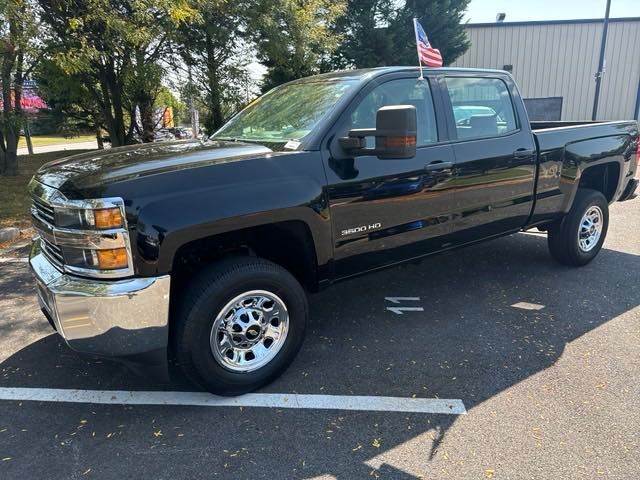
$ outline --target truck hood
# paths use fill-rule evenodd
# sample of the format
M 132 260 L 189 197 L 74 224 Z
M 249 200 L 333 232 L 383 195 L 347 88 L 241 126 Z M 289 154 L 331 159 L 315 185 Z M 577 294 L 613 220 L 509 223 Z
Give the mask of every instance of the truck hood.
M 35 179 L 41 183 L 68 192 L 77 192 L 116 182 L 159 173 L 251 158 L 271 153 L 272 150 L 262 145 L 248 143 L 224 141 L 206 141 L 193 140 L 137 145 L 89 152 L 53 161 L 42 166 L 35 174 Z

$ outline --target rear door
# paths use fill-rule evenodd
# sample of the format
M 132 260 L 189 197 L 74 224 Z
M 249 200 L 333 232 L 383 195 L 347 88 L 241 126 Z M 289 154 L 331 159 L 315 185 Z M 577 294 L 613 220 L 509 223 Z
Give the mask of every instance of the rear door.
M 440 101 L 437 79 L 419 79 L 405 75 L 391 75 L 376 80 L 365 87 L 339 121 L 333 136 L 334 140 L 347 135 L 350 128 L 375 128 L 376 111 L 381 107 L 392 105 L 415 105 L 417 112 L 417 149 L 415 157 L 408 159 L 382 160 L 374 156 L 360 156 L 353 159 L 333 159 L 328 150 L 325 157 L 328 182 L 328 195 L 334 234 L 335 273 L 338 278 L 348 276 L 425 254 L 441 248 L 447 241 L 452 203 L 447 182 L 452 178 L 453 148 L 446 141 L 444 119 L 437 121 L 435 103 Z
M 482 76 L 452 73 L 444 76 L 444 95 L 449 124 L 452 131 L 455 166 L 452 184 L 454 192 L 455 218 L 451 223 L 453 242 L 461 244 L 504 233 L 517 230 L 525 225 L 532 209 L 536 170 L 536 153 L 534 141 L 522 102 L 513 102 L 519 97 L 514 82 L 505 76 Z

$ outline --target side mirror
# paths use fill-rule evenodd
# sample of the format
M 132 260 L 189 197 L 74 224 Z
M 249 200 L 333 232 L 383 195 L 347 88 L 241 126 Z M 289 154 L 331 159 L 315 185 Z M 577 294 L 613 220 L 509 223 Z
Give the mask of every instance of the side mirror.
M 408 105 L 384 106 L 377 111 L 376 120 L 376 128 L 356 129 L 351 129 L 346 137 L 340 138 L 339 143 L 346 152 L 353 156 L 374 155 L 381 159 L 401 159 L 414 158 L 416 151 L 417 121 L 416 107 Z M 365 137 L 375 137 L 375 149 L 367 149 Z

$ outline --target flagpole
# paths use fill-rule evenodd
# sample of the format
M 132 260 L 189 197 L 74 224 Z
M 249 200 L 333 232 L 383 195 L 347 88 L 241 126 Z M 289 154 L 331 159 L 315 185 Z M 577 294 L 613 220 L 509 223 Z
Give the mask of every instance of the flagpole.
M 417 19 L 413 18 L 414 29 L 414 33 L 416 44 L 416 51 L 418 56 L 420 72 L 420 76 L 419 78 L 420 80 L 424 79 L 423 74 L 423 67 L 420 55 L 418 43 L 417 26 Z

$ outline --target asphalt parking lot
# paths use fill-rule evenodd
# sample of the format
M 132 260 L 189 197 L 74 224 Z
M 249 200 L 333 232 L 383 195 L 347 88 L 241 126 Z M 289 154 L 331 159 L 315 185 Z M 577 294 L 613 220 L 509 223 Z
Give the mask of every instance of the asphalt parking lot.
M 236 406 L 150 405 L 108 404 L 0 400 L 0 478 L 154 478 L 267 478 L 342 479 L 363 478 L 564 479 L 587 478 L 632 479 L 640 478 L 640 208 L 640 200 L 613 205 L 609 235 L 603 251 L 592 264 L 577 270 L 553 264 L 543 234 L 520 234 L 345 282 L 311 297 L 312 324 L 301 353 L 286 374 L 259 393 L 314 395 L 452 399 L 462 402 L 467 413 L 435 414 L 392 410 L 384 411 Z M 53 332 L 37 307 L 23 248 L 4 254 L 0 263 L 0 388 L 188 392 L 194 389 L 186 383 L 155 384 L 117 364 L 80 356 L 69 350 Z

